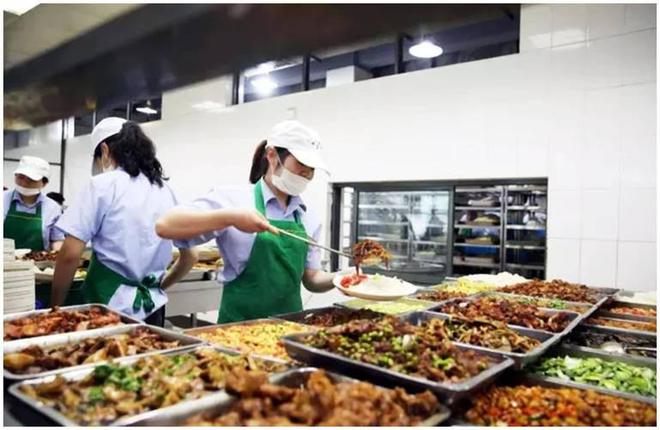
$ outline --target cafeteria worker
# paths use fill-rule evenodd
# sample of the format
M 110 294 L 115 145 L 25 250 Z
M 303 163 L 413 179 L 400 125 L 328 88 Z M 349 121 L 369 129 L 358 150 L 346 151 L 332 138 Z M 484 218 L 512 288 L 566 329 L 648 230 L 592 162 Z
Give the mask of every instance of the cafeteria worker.
M 301 237 L 309 237 L 318 242 L 321 234 L 321 225 L 319 219 L 300 197 L 318 169 L 328 172 L 321 157 L 320 141 L 316 132 L 296 121 L 284 121 L 273 128 L 266 140 L 261 142 L 254 153 L 250 175 L 251 186 L 239 188 L 218 188 L 189 204 L 174 208 L 158 221 L 156 228 L 159 235 L 183 246 L 194 246 L 214 239 L 224 260 L 224 268 L 218 279 L 224 282 L 218 319 L 219 323 L 247 320 L 302 310 L 300 283 L 310 292 L 324 292 L 333 288 L 332 281 L 333 275 L 321 270 L 321 255 L 319 249 L 278 232 L 282 229 Z
M 175 283 L 188 272 L 196 260 L 196 254 L 190 249 L 180 249 L 180 257 L 170 270 L 166 269 L 172 258 L 172 242 L 156 236 L 154 225 L 158 218 L 177 204 L 174 193 L 167 184 L 152 141 L 146 136 L 138 124 L 119 118 L 112 117 L 101 120 L 91 133 L 94 170 L 102 172 L 92 177 L 73 204 L 69 206 L 56 225 L 66 236 L 57 260 L 53 283 L 52 305 L 62 305 L 72 282 L 78 264 L 87 242 L 91 242 L 92 256 L 82 291 L 87 303 L 101 303 L 151 324 L 162 326 L 164 322 L 164 306 L 167 301 L 165 289 Z
M 33 251 L 43 251 L 58 250 L 62 244 L 65 236 L 54 227 L 62 213 L 60 206 L 55 202 L 44 195 L 43 188 L 48 184 L 50 172 L 50 166 L 48 162 L 40 158 L 31 156 L 22 156 L 19 162 L 19 166 L 14 173 L 15 189 L 4 191 L 4 238 L 14 239 L 16 249 L 29 249 Z

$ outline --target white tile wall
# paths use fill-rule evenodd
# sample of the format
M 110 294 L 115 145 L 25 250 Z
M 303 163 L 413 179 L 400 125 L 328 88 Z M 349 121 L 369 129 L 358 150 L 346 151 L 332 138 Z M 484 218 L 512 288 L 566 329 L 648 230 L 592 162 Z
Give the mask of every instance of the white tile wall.
M 624 27 L 625 9 L 625 4 L 589 4 L 587 7 L 587 35 L 590 40 L 612 36 L 622 33 Z
M 652 28 L 656 28 L 656 4 L 625 4 L 624 28 L 624 32 L 628 32 L 642 30 Z
M 621 37 L 622 49 L 621 53 L 622 75 L 622 83 L 626 84 L 643 83 L 655 81 L 656 75 L 656 29 L 651 29 L 625 35 Z
M 587 5 L 581 4 L 563 4 L 559 5 L 552 5 L 552 47 L 585 41 L 587 30 Z
M 618 188 L 603 190 L 582 190 L 582 205 L 581 210 L 582 216 L 580 237 L 584 239 L 606 239 L 615 240 L 618 235 L 618 213 L 617 209 L 619 205 L 619 192 Z
M 578 282 L 580 274 L 580 241 L 577 239 L 559 239 L 549 238 L 547 241 L 548 256 L 547 261 L 547 270 L 546 279 L 561 279 L 569 281 Z
M 580 265 L 580 273 L 579 282 L 589 285 L 600 287 L 608 287 L 616 284 L 617 260 L 617 241 L 613 240 L 604 241 L 598 240 L 581 240 Z
M 630 290 L 643 291 L 657 291 L 657 250 L 656 243 L 652 242 L 632 242 L 620 241 L 618 245 L 618 255 L 619 263 L 617 277 L 617 287 Z
M 550 5 L 534 4 L 536 5 L 522 5 L 522 9 L 525 19 L 521 19 L 521 27 L 520 50 L 522 52 L 533 49 L 550 47 L 552 44 L 552 9 Z
M 656 188 L 645 189 L 629 188 L 623 188 L 621 192 L 618 221 L 618 238 L 623 241 L 650 241 L 656 237 Z
M 576 239 L 580 238 L 580 234 L 582 211 L 577 208 L 582 208 L 580 190 L 562 190 L 558 189 L 549 191 L 548 196 L 548 215 L 547 234 L 549 238 L 572 238 Z M 565 210 L 572 207 L 576 210 Z

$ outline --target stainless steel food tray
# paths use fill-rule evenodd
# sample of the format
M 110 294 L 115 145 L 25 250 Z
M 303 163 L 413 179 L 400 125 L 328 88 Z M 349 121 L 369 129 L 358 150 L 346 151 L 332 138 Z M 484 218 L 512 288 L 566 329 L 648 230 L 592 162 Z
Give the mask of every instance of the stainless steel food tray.
M 494 352 L 510 358 L 514 361 L 514 368 L 521 369 L 526 365 L 535 361 L 551 347 L 559 342 L 561 338 L 548 332 L 513 326 L 507 326 L 522 336 L 526 336 L 538 340 L 542 343 L 533 350 L 526 353 L 517 353 L 498 350 L 477 345 L 453 341 L 456 345 L 466 345 L 476 350 L 488 352 Z M 426 311 L 427 312 L 419 312 L 407 315 L 401 318 L 405 321 L 415 325 L 419 325 L 423 322 L 433 319 L 450 320 L 454 317 L 450 315 L 444 314 Z
M 588 332 L 626 336 L 641 338 L 645 340 L 650 341 L 657 345 L 657 337 L 655 333 L 648 332 L 630 333 L 623 333 L 619 330 L 613 330 L 609 327 L 599 326 L 579 326 L 571 335 L 577 335 L 581 333 Z M 622 354 L 604 351 L 598 348 L 575 344 L 569 336 L 562 345 L 564 348 L 581 351 L 594 352 L 608 354 L 615 358 L 627 355 L 634 357 L 643 359 L 649 362 L 656 363 L 656 358 L 643 356 L 632 354 Z
M 364 299 L 353 299 L 346 301 L 333 303 L 335 304 L 333 305 L 341 308 L 345 308 L 357 310 L 364 309 L 369 305 L 373 304 L 382 303 L 377 301 L 371 301 Z M 408 311 L 396 314 L 383 313 L 383 315 L 404 315 L 408 313 L 421 311 L 430 309 L 436 305 L 436 302 L 432 302 L 423 300 L 420 300 L 408 297 L 403 297 L 403 298 L 393 301 L 382 302 L 385 303 L 389 303 L 399 301 L 409 301 L 417 303 L 422 303 L 426 306 L 421 309 Z
M 54 375 L 17 382 L 9 388 L 9 393 L 23 403 L 49 418 L 55 422 L 64 426 L 79 426 L 79 424 L 73 421 L 52 407 L 47 406 L 41 402 L 28 396 L 21 391 L 20 387 L 26 385 L 33 385 L 50 382 L 58 375 L 68 381 L 80 381 L 93 371 L 93 367 Z M 166 356 L 187 354 L 205 348 L 210 348 L 229 355 L 239 355 L 233 351 L 229 351 L 222 348 L 206 345 L 201 346 L 192 346 L 181 350 L 166 352 L 161 355 L 168 355 Z M 148 414 L 153 411 L 149 411 L 131 416 L 126 416 L 107 424 L 107 426 L 123 425 L 125 423 L 140 419 L 143 415 Z M 145 357 L 132 356 L 118 359 L 112 362 L 123 365 L 129 365 Z M 185 400 L 177 404 L 155 410 L 163 413 L 173 408 L 181 407 L 183 405 L 200 399 Z M 202 399 L 211 396 L 225 396 L 224 391 L 216 391 L 203 395 Z M 271 360 L 256 358 L 256 360 L 260 360 L 277 364 L 283 364 Z
M 190 402 L 187 408 L 170 409 L 166 411 L 153 411 L 139 420 L 133 420 L 129 425 L 142 426 L 183 426 L 188 419 L 198 414 L 203 414 L 210 417 L 217 416 L 223 413 L 236 401 L 236 397 L 227 395 L 210 398 L 204 402 L 200 401 Z M 281 385 L 293 388 L 305 384 L 310 375 L 319 369 L 310 367 L 295 369 L 270 376 L 270 382 L 276 385 Z M 440 403 L 436 413 L 419 424 L 419 426 L 435 426 L 446 420 L 450 415 L 450 410 Z M 343 382 L 359 382 L 354 379 L 334 373 L 326 372 L 332 381 L 336 383 Z
M 470 394 L 493 381 L 500 374 L 513 365 L 513 360 L 498 353 L 486 350 L 478 350 L 470 346 L 456 344 L 457 348 L 468 351 L 472 350 L 495 359 L 495 364 L 474 377 L 458 383 L 435 382 L 419 377 L 404 374 L 371 364 L 365 363 L 323 350 L 309 346 L 302 342 L 302 338 L 310 333 L 304 333 L 284 336 L 282 340 L 290 356 L 307 364 L 362 379 L 367 379 L 379 385 L 392 386 L 401 386 L 414 392 L 417 391 L 430 390 L 450 404 Z
M 603 308 L 596 313 L 596 316 L 600 317 L 604 317 L 622 319 L 628 319 L 633 321 L 650 322 L 654 322 L 658 319 L 656 317 L 635 315 L 631 314 L 624 314 L 611 312 L 609 309 Z M 657 311 L 657 306 L 648 304 L 637 303 L 623 302 L 617 301 L 615 300 L 607 305 L 613 307 L 617 306 L 634 307 L 646 309 L 653 309 Z
M 575 302 L 557 299 L 557 300 L 567 304 L 567 305 L 579 307 L 583 309 L 581 312 L 576 312 L 578 311 L 567 309 L 562 309 L 550 307 L 534 305 L 541 308 L 559 311 L 575 312 L 580 314 L 581 316 L 588 315 L 595 311 L 598 307 L 594 304 L 586 302 Z M 556 300 L 546 298 L 531 296 L 527 296 L 518 294 L 508 293 L 494 291 L 492 292 L 484 293 L 485 295 L 492 296 L 501 296 L 506 298 L 517 299 L 546 300 Z M 606 299 L 607 298 L 602 298 L 601 301 Z
M 548 333 L 555 335 L 563 335 L 570 332 L 581 323 L 583 319 L 578 313 L 567 311 L 562 311 L 554 309 L 537 307 L 547 314 L 553 314 L 564 313 L 568 314 L 570 321 L 568 325 L 560 332 L 553 332 L 546 330 L 536 329 L 509 323 L 508 321 L 504 321 L 509 327 L 518 328 L 530 329 L 541 332 Z M 472 296 L 450 299 L 442 302 L 438 302 L 436 306 L 432 307 L 427 311 L 447 315 L 451 315 L 441 311 L 441 307 L 447 304 L 458 301 L 473 301 L 486 296 L 490 293 L 482 293 Z
M 64 333 L 48 336 L 22 339 L 11 342 L 5 343 L 3 349 L 3 355 L 20 351 L 28 347 L 36 345 L 43 349 L 51 349 L 68 344 L 75 343 L 91 338 L 105 337 L 132 332 L 139 327 L 146 327 L 151 331 L 157 333 L 167 341 L 179 340 L 181 346 L 164 350 L 155 350 L 126 357 L 142 357 L 162 353 L 176 351 L 205 343 L 197 338 L 158 327 L 134 324 L 130 325 L 111 326 L 93 330 L 87 331 Z M 15 374 L 4 368 L 4 378 L 11 380 L 22 380 L 43 377 L 56 374 L 91 368 L 111 360 L 103 360 L 98 362 L 63 368 L 32 374 Z
M 614 332 L 621 334 L 626 334 L 643 335 L 650 334 L 657 335 L 657 330 L 656 332 L 650 331 L 629 329 L 617 327 L 592 324 L 588 323 L 585 321 L 580 324 L 580 327 L 589 328 L 605 328 Z M 635 322 L 639 322 L 641 323 L 646 321 L 637 321 L 626 319 L 621 318 L 599 317 L 608 320 L 616 320 L 628 323 Z
M 299 312 L 295 312 L 277 315 L 270 318 L 277 320 L 284 320 L 313 327 L 321 328 L 318 326 L 314 326 L 306 323 L 306 318 L 316 315 L 331 311 L 338 312 L 345 314 L 348 314 L 359 311 L 366 312 L 373 314 L 371 319 L 383 318 L 384 314 L 364 309 L 351 309 L 332 306 L 318 308 L 305 310 Z
M 554 383 L 555 385 L 596 391 L 602 393 L 647 403 L 656 404 L 657 400 L 655 397 L 645 396 L 606 388 L 589 384 L 576 382 L 555 377 L 549 377 L 529 372 L 524 375 L 531 381 L 537 380 Z M 634 357 L 628 356 L 617 356 L 613 357 L 609 354 L 604 352 L 590 351 L 583 351 L 561 347 L 554 349 L 552 356 L 562 356 L 567 355 L 577 357 L 595 357 L 610 361 L 618 361 L 637 366 L 650 368 L 656 371 L 656 365 L 644 360 L 640 360 Z
M 189 329 L 184 331 L 185 334 L 194 337 L 201 333 L 214 332 L 216 329 L 242 325 L 264 324 L 281 324 L 284 320 L 268 318 L 263 318 L 259 319 L 249 320 L 244 321 L 221 324 Z M 243 351 L 237 348 L 207 341 L 205 341 L 206 343 L 219 346 L 226 350 L 246 354 L 257 357 L 284 363 L 289 363 L 289 361 L 277 357 L 269 356 L 253 353 L 249 351 Z M 312 327 L 299 324 L 304 327 L 306 331 L 312 331 Z
M 88 310 L 92 307 L 99 307 L 108 310 L 108 311 L 119 315 L 122 323 L 127 324 L 144 324 L 143 321 L 112 309 L 103 304 L 84 304 L 78 305 L 60 307 L 60 310 L 65 311 L 83 311 Z M 45 314 L 51 311 L 51 308 L 46 309 L 9 314 L 4 316 L 3 322 L 13 321 L 22 318 Z M 105 326 L 93 329 L 79 331 L 79 332 L 88 331 L 95 331 L 110 327 L 116 327 L 117 325 L 113 326 Z M 62 333 L 54 333 L 46 335 L 30 337 L 30 339 L 58 335 Z M 20 341 L 27 338 L 21 338 L 23 339 L 4 340 L 5 343 Z

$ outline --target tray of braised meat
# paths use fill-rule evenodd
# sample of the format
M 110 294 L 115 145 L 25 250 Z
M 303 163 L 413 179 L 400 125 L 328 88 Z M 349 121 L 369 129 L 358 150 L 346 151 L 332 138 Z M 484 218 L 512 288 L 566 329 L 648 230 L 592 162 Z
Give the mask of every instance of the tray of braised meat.
M 461 316 L 469 320 L 482 319 L 487 319 L 504 322 L 510 325 L 529 328 L 554 333 L 561 333 L 571 331 L 580 321 L 579 315 L 573 312 L 559 311 L 547 309 L 501 297 L 493 297 L 485 295 L 479 295 L 466 298 L 455 299 L 445 302 L 434 308 L 430 311 Z
M 657 333 L 657 325 L 655 321 L 636 321 L 627 319 L 602 317 L 595 316 L 584 320 L 582 324 L 583 327 L 606 327 L 614 331 L 625 334 L 626 333 L 636 334 L 653 333 Z
M 468 320 L 461 317 L 431 312 L 417 312 L 401 318 L 437 337 L 445 337 L 454 342 L 469 345 L 478 350 L 495 351 L 512 359 L 516 368 L 520 368 L 536 360 L 552 346 L 559 342 L 560 338 L 550 333 L 536 330 L 518 327 L 511 327 L 500 321 L 484 320 Z
M 17 380 L 48 376 L 52 374 L 92 367 L 99 363 L 124 357 L 151 354 L 185 348 L 203 343 L 199 339 L 157 327 L 141 325 L 121 325 L 90 331 L 65 333 L 51 336 L 18 340 L 4 345 L 3 358 L 5 379 Z
M 521 375 L 511 381 L 511 384 L 494 386 L 470 399 L 459 419 L 452 423 L 461 425 L 470 424 L 480 426 L 542 426 L 546 427 L 563 426 L 657 426 L 656 405 L 613 395 L 600 393 L 594 390 L 569 387 L 559 383 L 531 378 Z
M 657 308 L 655 305 L 614 301 L 600 309 L 597 314 L 597 316 L 609 317 L 651 322 L 656 321 L 657 315 Z
M 302 368 L 271 376 L 270 380 L 261 372 L 242 372 L 226 384 L 226 390 L 231 396 L 214 399 L 213 404 L 196 403 L 185 410 L 156 412 L 134 424 L 142 426 L 436 426 L 447 418 L 450 413 L 446 407 L 439 403 L 434 395 L 427 391 L 420 394 L 410 394 L 400 388 L 388 389 L 315 368 Z
M 574 302 L 590 303 L 594 305 L 599 305 L 607 301 L 609 297 L 605 292 L 612 292 L 601 289 L 590 288 L 584 285 L 575 284 L 559 280 L 543 281 L 535 279 L 527 282 L 505 287 L 498 289 L 499 292 L 509 293 L 527 296 L 550 298 Z M 615 292 L 619 290 L 612 290 Z
M 122 358 L 116 362 L 98 365 L 92 368 L 23 381 L 10 386 L 9 393 L 59 424 L 70 426 L 99 426 L 120 425 L 139 419 L 142 415 L 154 410 L 165 411 L 169 408 L 186 407 L 189 401 L 216 395 L 222 395 L 234 369 L 261 370 L 271 373 L 284 371 L 288 368 L 281 363 L 239 355 L 207 346 L 201 346 L 192 350 L 172 352 L 141 357 Z
M 347 323 L 354 320 L 363 319 L 373 319 L 382 318 L 383 314 L 366 309 L 355 310 L 346 308 L 340 308 L 331 306 L 321 308 L 306 310 L 298 312 L 277 315 L 271 318 L 285 320 L 297 323 L 318 327 L 331 327 Z
M 657 357 L 657 336 L 652 333 L 645 333 L 633 334 L 625 333 L 605 327 L 591 327 L 587 328 L 579 327 L 570 334 L 563 346 L 579 350 L 596 351 L 605 352 L 613 356 L 631 355 L 646 359 L 650 361 L 655 361 Z
M 493 292 L 485 294 L 486 295 L 496 297 L 500 297 L 516 301 L 520 303 L 533 305 L 542 308 L 564 311 L 574 312 L 580 314 L 582 318 L 591 315 L 598 308 L 589 303 L 574 302 L 557 299 L 551 299 L 539 297 L 517 295 L 517 294 Z
M 4 341 L 11 341 L 28 338 L 95 329 L 122 324 L 130 324 L 141 323 L 141 321 L 113 310 L 103 304 L 86 304 L 63 307 L 55 307 L 48 309 L 11 314 L 4 316 Z
M 513 364 L 512 360 L 496 352 L 485 350 L 480 351 L 470 346 L 452 343 L 448 338 L 392 316 L 379 320 L 355 320 L 343 325 L 317 331 L 286 336 L 282 340 L 290 356 L 297 360 L 313 366 L 326 368 L 360 378 L 366 378 L 376 383 L 389 386 L 399 386 L 415 391 L 430 390 L 450 403 L 489 383 L 498 375 Z
M 456 298 L 467 297 L 468 293 L 449 291 L 442 289 L 429 289 L 427 290 L 421 290 L 416 293 L 412 297 L 419 300 L 423 300 L 433 302 L 443 302 L 452 299 Z

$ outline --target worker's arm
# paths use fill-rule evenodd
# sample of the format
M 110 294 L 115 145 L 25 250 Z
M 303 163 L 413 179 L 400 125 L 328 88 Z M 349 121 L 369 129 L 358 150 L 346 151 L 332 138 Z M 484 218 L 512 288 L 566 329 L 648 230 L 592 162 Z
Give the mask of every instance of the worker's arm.
M 61 248 L 64 242 L 65 241 L 55 241 L 51 242 L 51 250 L 54 251 L 59 251 Z
M 57 258 L 54 276 L 52 285 L 51 300 L 51 306 L 61 306 L 64 302 L 80 262 L 81 257 L 85 249 L 86 243 L 74 237 L 69 235 L 65 239 L 61 247 Z
M 323 271 L 324 270 L 305 269 L 302 281 L 305 288 L 309 291 L 315 293 L 322 293 L 330 290 L 335 287 L 332 282 L 333 279 L 336 274 Z
M 179 257 L 177 260 L 164 277 L 161 284 L 161 288 L 164 290 L 180 281 L 191 269 L 198 260 L 198 251 L 194 248 L 179 248 Z
M 156 233 L 163 238 L 173 240 L 185 240 L 232 226 L 244 232 L 253 233 L 267 231 L 277 234 L 278 230 L 269 223 L 266 218 L 256 211 L 248 209 L 219 209 L 203 211 L 175 208 L 164 215 L 156 222 Z

